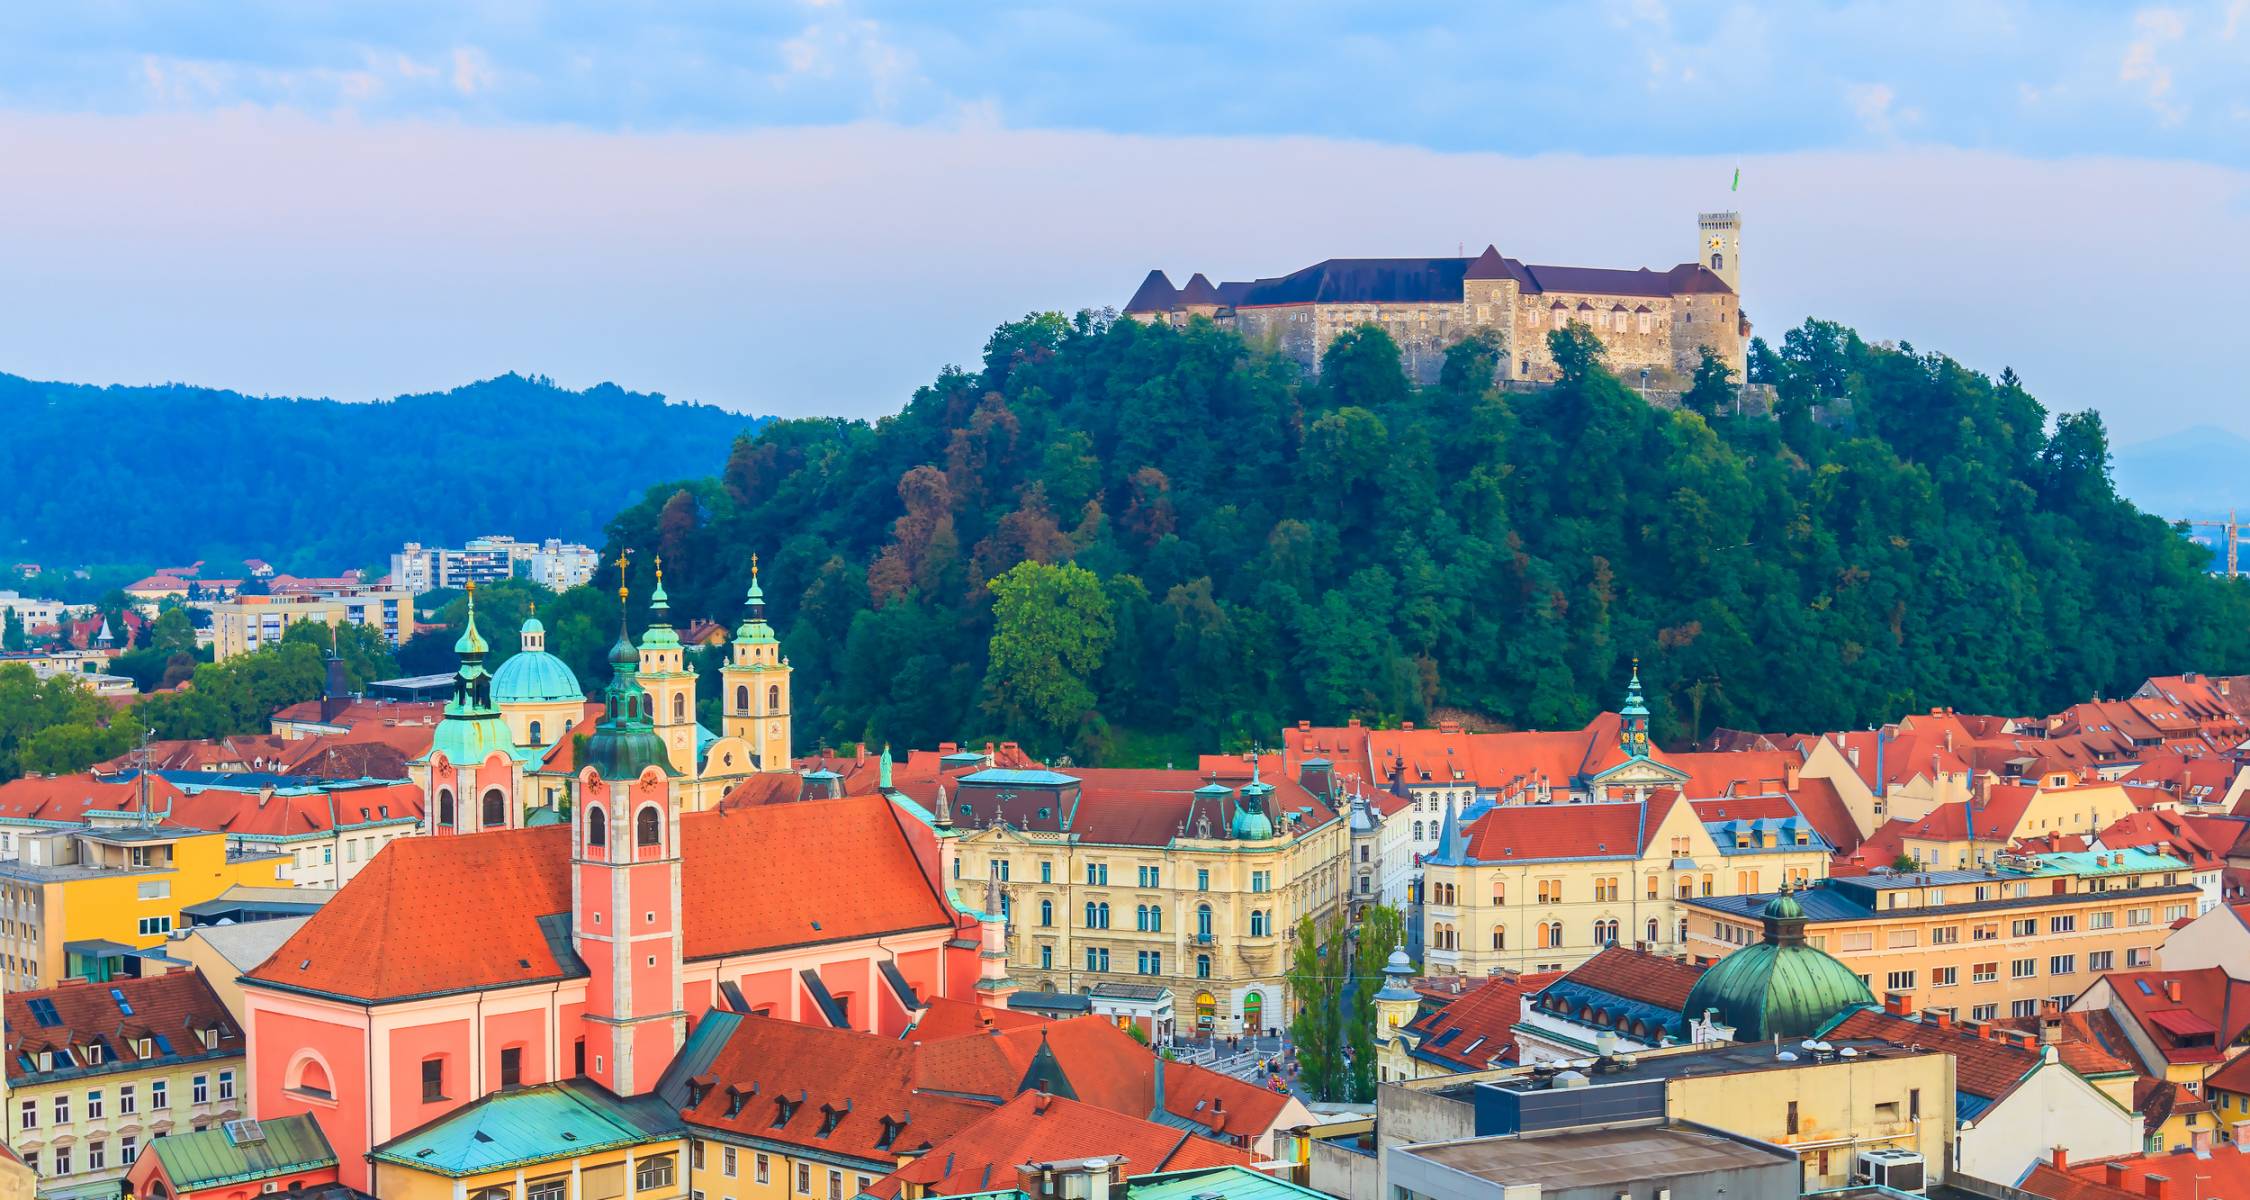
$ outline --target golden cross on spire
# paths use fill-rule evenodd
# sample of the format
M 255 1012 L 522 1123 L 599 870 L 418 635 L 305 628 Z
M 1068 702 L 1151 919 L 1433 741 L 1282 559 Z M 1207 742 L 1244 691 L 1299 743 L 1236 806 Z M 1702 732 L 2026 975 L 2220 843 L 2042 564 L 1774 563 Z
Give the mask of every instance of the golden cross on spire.
M 618 559 L 613 562 L 620 572 L 618 593 L 622 603 L 628 596 L 627 574 L 629 567 L 631 548 L 622 548 Z
M 654 556 L 655 577 L 658 583 L 661 584 L 662 576 L 662 557 L 660 553 Z
M 752 572 L 754 581 L 757 577 L 759 572 L 759 560 L 758 555 L 754 552 L 752 556 Z

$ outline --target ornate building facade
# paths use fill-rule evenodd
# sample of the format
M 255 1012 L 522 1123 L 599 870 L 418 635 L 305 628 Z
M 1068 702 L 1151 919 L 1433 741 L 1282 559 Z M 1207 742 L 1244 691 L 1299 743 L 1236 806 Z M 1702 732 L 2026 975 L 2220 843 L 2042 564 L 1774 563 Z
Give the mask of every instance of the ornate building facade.
M 521 650 L 492 672 L 483 665 L 490 648 L 475 626 L 474 585 L 470 585 L 469 618 L 455 649 L 461 661 L 454 689 L 427 753 L 409 766 L 422 790 L 428 831 L 447 834 L 551 824 L 565 820 L 579 766 L 573 732 L 603 709 L 588 703 L 570 667 L 545 649 L 545 629 L 535 614 L 521 626 Z M 629 685 L 620 695 L 663 745 L 663 762 L 688 811 L 711 810 L 728 791 L 756 774 L 791 770 L 790 668 L 764 615 L 764 594 L 754 564 L 745 613 L 725 668 L 722 729 L 715 733 L 696 719 L 697 671 L 687 662 L 687 648 L 673 626 L 659 563 L 646 629 L 637 645 L 622 634 L 609 663 Z
M 1213 284 L 1199 272 L 1177 288 L 1161 270 L 1151 271 L 1124 308 L 1125 316 L 1148 322 L 1182 325 L 1196 317 L 1207 317 L 1256 341 L 1265 341 L 1317 373 L 1322 353 L 1338 334 L 1367 324 L 1381 327 L 1399 344 L 1409 375 L 1424 384 L 1436 382 L 1448 348 L 1470 336 L 1489 332 L 1499 343 L 1501 379 L 1543 381 L 1557 376 L 1545 335 L 1575 322 L 1589 327 L 1603 342 L 1609 367 L 1623 378 L 1645 370 L 1652 384 L 1683 386 L 1707 346 L 1742 375 L 1751 328 L 1739 302 L 1741 214 L 1700 213 L 1696 259 L 1660 271 L 1530 265 L 1501 255 L 1493 245 L 1474 258 L 1331 259 L 1280 277 Z

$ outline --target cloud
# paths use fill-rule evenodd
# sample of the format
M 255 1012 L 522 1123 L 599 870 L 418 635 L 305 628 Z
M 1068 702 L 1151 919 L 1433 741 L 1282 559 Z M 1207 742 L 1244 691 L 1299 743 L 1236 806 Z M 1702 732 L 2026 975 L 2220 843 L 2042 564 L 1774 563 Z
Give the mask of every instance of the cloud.
M 2177 124 L 2187 116 L 2187 107 L 2176 100 L 2173 91 L 2174 78 L 2171 68 L 2158 58 L 2166 47 L 2180 40 L 2186 30 L 2186 20 L 2177 10 L 2167 8 L 2142 9 L 2134 16 L 2135 38 L 2127 47 L 2119 71 L 2119 81 L 2139 85 L 2148 104 L 2166 124 Z
M 1525 261 L 1663 268 L 1694 255 L 1696 211 L 1726 204 L 1745 210 L 1745 307 L 1769 337 L 1813 314 L 1954 355 L 1988 373 L 2012 365 L 2052 408 L 2102 407 L 2121 441 L 2206 422 L 2250 434 L 2250 412 L 2231 401 L 2235 358 L 2226 339 L 2191 339 L 2151 357 L 2084 334 L 2086 295 L 2165 296 L 2167 310 L 2226 312 L 2250 261 L 2250 171 L 2175 163 L 2038 159 L 1917 147 L 1744 157 L 1742 194 L 1727 192 L 1734 157 L 1459 154 L 1314 138 L 1177 138 L 1024 130 L 967 121 L 948 128 L 863 124 L 807 130 L 632 134 L 299 116 L 242 108 L 222 113 L 87 117 L 0 115 L 0 142 L 33 187 L 0 190 L 0 225 L 42 231 L 13 250 L 0 282 L 0 369 L 35 377 L 104 382 L 191 381 L 261 392 L 367 398 L 447 386 L 512 368 L 581 384 L 605 380 L 764 412 L 873 414 L 894 409 L 945 362 L 973 362 L 991 326 L 1035 309 L 1119 305 L 1150 267 L 1233 280 L 1285 272 L 1332 255 L 1434 255 L 1492 242 Z
M 470 96 L 486 90 L 493 84 L 495 77 L 491 63 L 484 52 L 474 47 L 456 47 L 452 53 L 451 83 L 455 91 L 463 96 Z

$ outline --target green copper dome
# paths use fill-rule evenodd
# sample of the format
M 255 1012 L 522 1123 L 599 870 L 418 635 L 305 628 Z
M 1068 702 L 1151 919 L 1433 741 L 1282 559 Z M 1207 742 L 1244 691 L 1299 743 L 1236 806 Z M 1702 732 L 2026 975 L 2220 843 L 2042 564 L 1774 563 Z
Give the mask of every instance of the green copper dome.
M 1241 840 L 1262 841 L 1274 837 L 1273 821 L 1267 810 L 1268 801 L 1275 789 L 1260 780 L 1257 765 L 1253 763 L 1253 780 L 1240 790 L 1231 826 L 1232 837 Z
M 1730 953 L 1706 970 L 1691 991 L 1682 1013 L 1691 1023 L 1713 1010 L 1715 1020 L 1733 1028 L 1736 1041 L 1760 1041 L 1776 1036 L 1798 1038 L 1811 1036 L 1848 1008 L 1875 1003 L 1867 985 L 1837 959 L 1805 943 L 1802 905 L 1785 892 L 1764 907 L 1765 937 L 1759 943 Z
M 584 693 L 573 671 L 561 659 L 543 650 L 530 650 L 517 653 L 504 662 L 493 675 L 491 685 L 494 701 L 501 705 L 583 700 Z

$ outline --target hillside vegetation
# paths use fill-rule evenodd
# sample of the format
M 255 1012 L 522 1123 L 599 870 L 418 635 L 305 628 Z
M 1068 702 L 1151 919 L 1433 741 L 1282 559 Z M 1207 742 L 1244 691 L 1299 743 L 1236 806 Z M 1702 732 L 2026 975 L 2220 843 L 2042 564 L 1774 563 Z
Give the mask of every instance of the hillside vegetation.
M 1600 367 L 1592 334 L 1557 333 L 1565 382 L 1536 392 L 1496 391 L 1489 345 L 1457 346 L 1437 387 L 1410 386 L 1390 338 L 1371 328 L 1336 340 L 1317 379 L 1207 323 L 1183 331 L 1045 314 L 997 330 L 977 371 L 947 369 L 892 418 L 781 421 L 738 443 L 719 477 L 653 491 L 610 523 L 610 552 L 635 547 L 638 598 L 658 550 L 676 618 L 737 620 L 754 550 L 795 674 L 800 742 L 926 744 L 1001 733 L 1086 760 L 1151 759 L 1269 736 L 1282 721 L 1399 720 L 1459 709 L 1502 727 L 1573 727 L 1617 699 L 1637 655 L 1667 739 L 1727 726 L 1782 730 L 1859 726 L 1931 704 L 2038 713 L 2166 670 L 2250 670 L 2250 590 L 2204 575 L 2199 551 L 2116 495 L 2096 414 L 2050 415 L 2011 375 L 1995 380 L 1941 355 L 1867 344 L 1846 328 L 1813 321 L 1753 355 L 1752 375 L 1777 388 L 1776 416 L 1732 417 L 1716 379 L 1689 398 L 1703 412 L 1654 408 Z
M 330 574 L 348 567 L 374 567 L 406 540 L 451 545 L 484 533 L 591 540 L 608 514 L 633 501 L 654 481 L 716 469 L 736 436 L 760 419 L 603 385 L 577 392 L 513 373 L 448 391 L 367 403 L 258 397 L 180 385 L 99 387 L 39 382 L 0 373 L 0 478 L 0 552 L 33 561 L 165 564 L 260 557 L 299 574 Z

